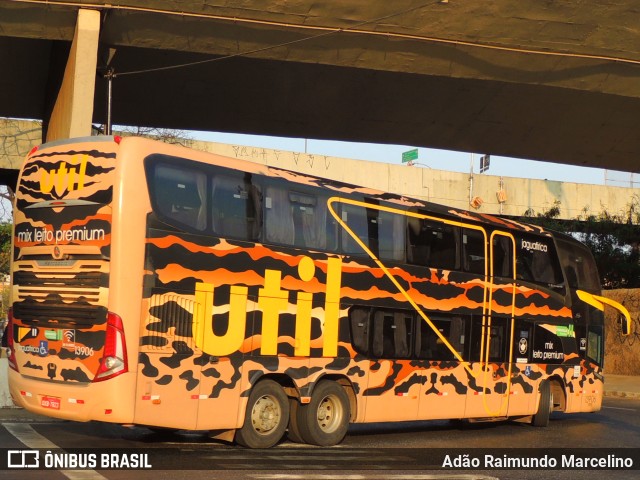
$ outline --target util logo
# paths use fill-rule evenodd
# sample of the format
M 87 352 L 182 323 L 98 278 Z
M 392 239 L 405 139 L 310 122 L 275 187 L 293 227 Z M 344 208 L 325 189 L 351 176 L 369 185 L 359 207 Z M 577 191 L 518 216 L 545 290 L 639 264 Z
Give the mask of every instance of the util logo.
M 260 352 L 264 355 L 278 355 L 278 331 L 281 313 L 295 312 L 295 333 L 294 356 L 306 356 L 310 355 L 313 293 L 301 291 L 296 292 L 296 302 L 295 306 L 289 304 L 289 291 L 281 289 L 281 271 L 265 269 L 264 285 L 258 292 L 257 308 L 262 312 L 262 323 Z M 193 333 L 196 346 L 209 355 L 222 356 L 238 351 L 245 340 L 245 330 L 248 307 L 248 287 L 235 285 L 231 287 L 228 311 L 228 327 L 225 335 L 216 335 L 213 330 L 214 307 L 214 284 L 204 283 L 196 283 L 195 299 L 196 303 L 193 316 Z M 337 357 L 339 314 L 342 260 L 338 258 L 328 258 L 327 265 L 322 343 L 323 357 Z M 314 281 L 316 265 L 310 257 L 302 257 L 298 266 L 298 276 L 304 282 Z
M 47 171 L 42 168 L 39 169 L 40 177 L 40 189 L 42 193 L 50 193 L 55 187 L 55 191 L 58 195 L 62 195 L 63 193 L 84 188 L 84 182 L 86 171 L 88 155 L 75 155 L 69 165 L 65 161 L 61 162 L 57 170 Z

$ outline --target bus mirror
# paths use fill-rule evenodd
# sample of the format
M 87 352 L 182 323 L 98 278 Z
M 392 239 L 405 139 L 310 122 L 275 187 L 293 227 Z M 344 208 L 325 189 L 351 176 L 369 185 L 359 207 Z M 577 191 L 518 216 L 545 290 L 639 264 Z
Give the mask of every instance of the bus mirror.
M 622 314 L 619 314 L 619 319 L 621 330 L 622 335 L 626 336 L 630 334 L 630 323 L 626 317 Z
M 604 311 L 604 306 L 608 305 L 616 309 L 619 313 L 618 320 L 620 323 L 620 330 L 623 336 L 630 335 L 631 325 L 631 317 L 627 308 L 618 302 L 609 298 L 604 297 L 587 293 L 580 290 L 577 290 L 578 297 L 587 303 L 599 309 Z

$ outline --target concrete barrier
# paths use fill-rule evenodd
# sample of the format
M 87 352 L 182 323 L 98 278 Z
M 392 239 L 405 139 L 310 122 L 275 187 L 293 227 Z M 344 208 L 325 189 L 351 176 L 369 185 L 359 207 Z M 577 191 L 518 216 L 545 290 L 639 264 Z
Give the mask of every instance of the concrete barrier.
M 12 400 L 9 392 L 8 381 L 8 362 L 7 358 L 3 357 L 0 360 L 0 408 L 15 407 L 15 405 Z

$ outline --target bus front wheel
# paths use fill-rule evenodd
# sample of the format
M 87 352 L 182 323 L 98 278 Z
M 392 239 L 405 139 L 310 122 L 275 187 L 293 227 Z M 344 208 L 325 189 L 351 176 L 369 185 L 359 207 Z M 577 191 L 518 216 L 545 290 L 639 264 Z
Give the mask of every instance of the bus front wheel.
M 346 435 L 350 419 L 349 398 L 343 387 L 332 381 L 320 381 L 314 390 L 309 404 L 297 406 L 295 424 L 302 440 L 309 444 L 321 446 L 330 446 L 340 443 Z
M 246 410 L 244 424 L 236 433 L 235 439 L 238 444 L 250 448 L 270 448 L 280 441 L 284 434 L 289 420 L 289 403 L 288 398 L 280 385 L 274 381 L 269 379 L 258 382 L 253 388 L 250 394 Z
M 550 416 L 553 406 L 553 395 L 549 380 L 543 380 L 540 384 L 539 388 L 540 396 L 539 406 L 537 412 L 533 416 L 531 424 L 537 427 L 547 427 L 549 424 Z

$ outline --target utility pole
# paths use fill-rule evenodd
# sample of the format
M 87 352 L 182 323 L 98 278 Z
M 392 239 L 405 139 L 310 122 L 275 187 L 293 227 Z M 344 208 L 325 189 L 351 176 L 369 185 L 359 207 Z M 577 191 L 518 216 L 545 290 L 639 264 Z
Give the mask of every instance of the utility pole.
M 474 155 L 475 154 L 471 153 L 470 169 L 469 182 L 469 205 L 471 205 L 473 201 L 473 186 L 474 164 Z

